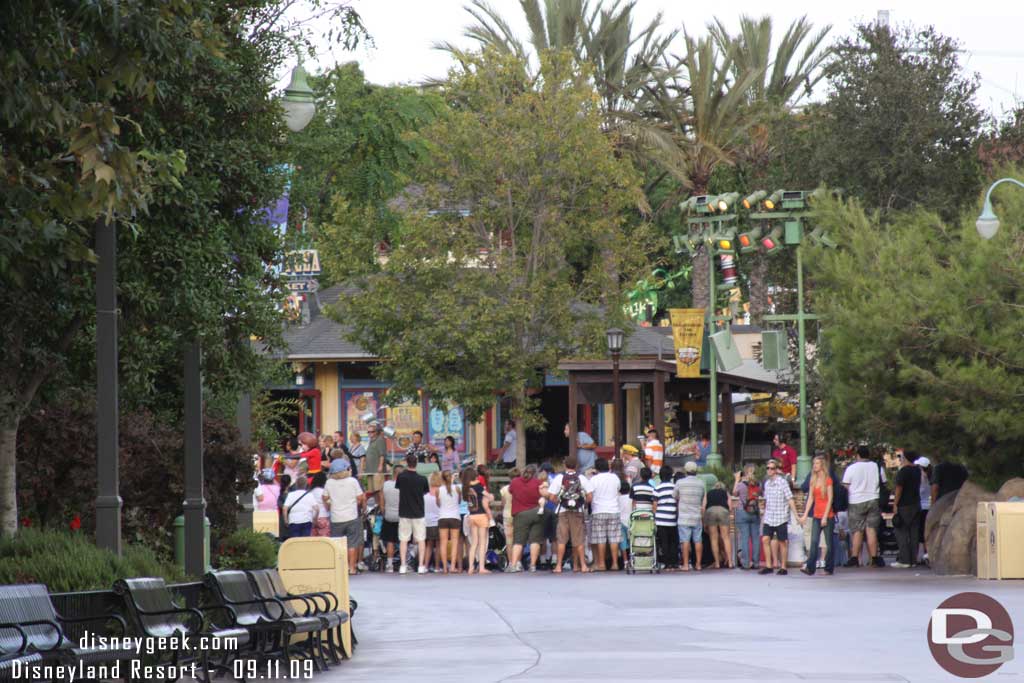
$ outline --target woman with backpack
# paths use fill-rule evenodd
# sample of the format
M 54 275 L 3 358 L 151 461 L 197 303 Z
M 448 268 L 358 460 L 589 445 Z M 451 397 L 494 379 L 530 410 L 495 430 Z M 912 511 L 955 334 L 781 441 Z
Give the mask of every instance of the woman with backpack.
M 733 493 L 738 501 L 735 517 L 735 522 L 739 540 L 739 567 L 749 569 L 755 569 L 760 565 L 761 537 L 761 520 L 759 500 L 761 492 L 761 487 L 755 476 L 755 467 L 749 464 L 744 467 L 742 472 L 736 472 Z

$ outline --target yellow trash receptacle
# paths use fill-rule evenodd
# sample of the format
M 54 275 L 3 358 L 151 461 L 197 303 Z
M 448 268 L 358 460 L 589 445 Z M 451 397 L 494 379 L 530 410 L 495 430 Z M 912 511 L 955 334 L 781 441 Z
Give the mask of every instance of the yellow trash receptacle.
M 343 538 L 319 537 L 288 538 L 280 547 L 278 561 L 278 571 L 287 590 L 291 593 L 330 592 L 337 596 L 339 602 L 338 609 L 351 615 L 349 608 L 349 580 L 347 560 L 347 541 Z M 350 622 L 343 626 L 343 647 L 347 653 L 353 654 Z
M 279 536 L 279 515 L 277 510 L 254 510 L 252 514 L 253 516 L 253 530 L 258 533 L 269 533 L 275 536 Z

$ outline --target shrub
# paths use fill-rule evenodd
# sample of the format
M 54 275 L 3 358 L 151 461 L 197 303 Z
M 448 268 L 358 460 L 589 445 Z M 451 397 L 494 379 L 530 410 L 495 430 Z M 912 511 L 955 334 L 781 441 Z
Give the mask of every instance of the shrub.
M 246 529 L 240 529 L 223 539 L 218 546 L 217 556 L 214 560 L 214 565 L 220 569 L 241 569 L 245 570 L 260 569 L 277 566 L 277 557 L 279 542 L 269 535 Z
M 96 546 L 90 537 L 77 533 L 26 528 L 13 537 L 0 537 L 0 584 L 27 583 L 43 583 L 53 592 L 61 592 L 109 589 L 117 579 L 144 576 L 164 577 L 169 582 L 183 580 L 184 574 L 178 567 L 160 562 L 152 551 L 140 546 L 128 546 L 122 558 Z
M 20 515 L 34 527 L 67 528 L 76 518 L 83 529 L 95 528 L 96 456 L 95 414 L 92 406 L 70 404 L 49 405 L 25 417 L 18 435 L 17 495 Z M 172 529 L 173 519 L 181 513 L 184 496 L 183 469 L 183 438 L 180 425 L 158 419 L 146 411 L 123 414 L 120 421 L 120 493 L 124 501 L 123 536 L 127 542 L 141 543 L 157 551 L 159 556 L 170 561 L 173 546 Z M 211 528 L 227 535 L 237 526 L 237 494 L 246 487 L 251 488 L 252 464 L 234 426 L 223 420 L 207 418 L 203 424 L 205 495 Z

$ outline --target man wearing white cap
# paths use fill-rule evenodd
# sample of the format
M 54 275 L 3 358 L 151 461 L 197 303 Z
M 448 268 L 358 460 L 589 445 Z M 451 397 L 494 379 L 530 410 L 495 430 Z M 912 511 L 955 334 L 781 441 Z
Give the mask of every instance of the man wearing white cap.
M 931 465 L 930 460 L 926 457 L 920 456 L 915 463 L 921 470 L 920 496 L 921 500 L 920 530 L 919 535 L 922 548 L 922 561 L 926 563 L 928 559 L 926 541 L 924 532 L 926 520 L 931 502 Z

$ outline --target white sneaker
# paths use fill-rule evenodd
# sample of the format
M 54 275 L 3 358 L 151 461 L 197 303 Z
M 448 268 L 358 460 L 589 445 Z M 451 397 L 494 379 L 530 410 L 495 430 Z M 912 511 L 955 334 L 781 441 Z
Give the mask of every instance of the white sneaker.
M 400 566 L 399 570 L 399 574 L 403 575 L 408 573 L 408 567 L 404 564 Z
M 825 567 L 825 561 L 820 559 L 817 562 L 816 567 L 820 569 Z
M 423 566 L 419 566 L 417 572 L 419 574 L 426 574 L 429 572 L 428 571 L 427 567 Z
M 385 567 L 385 573 L 394 573 L 394 569 L 393 565 L 389 562 L 388 562 Z
M 896 568 L 904 569 L 909 568 L 912 566 L 909 564 L 898 562 L 892 562 L 889 566 Z
M 368 571 L 368 568 L 365 562 L 361 561 L 357 563 L 357 570 L 360 571 L 364 571 L 362 572 Z

